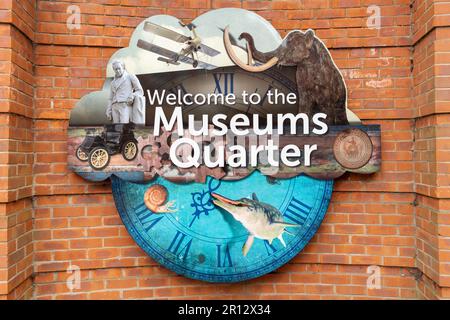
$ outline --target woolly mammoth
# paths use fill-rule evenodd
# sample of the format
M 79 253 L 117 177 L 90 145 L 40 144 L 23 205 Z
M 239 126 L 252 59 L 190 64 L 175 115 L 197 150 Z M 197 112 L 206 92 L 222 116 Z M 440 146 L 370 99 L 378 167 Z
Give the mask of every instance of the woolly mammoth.
M 333 61 L 326 47 L 314 34 L 310 29 L 305 32 L 296 30 L 289 33 L 278 48 L 272 51 L 264 53 L 257 50 L 252 36 L 248 33 L 242 33 L 239 38 L 247 40 L 247 51 L 248 59 L 247 63 L 240 60 L 234 51 L 232 44 L 236 44 L 236 40 L 231 37 L 227 26 L 224 31 L 224 44 L 229 56 L 236 65 L 249 72 L 262 72 L 277 64 L 283 66 L 296 66 L 296 78 L 298 93 L 299 112 L 303 112 L 309 115 L 320 112 L 327 114 L 327 125 L 347 125 L 346 106 L 347 93 L 343 78 Z M 260 65 L 253 65 L 253 59 L 263 63 Z

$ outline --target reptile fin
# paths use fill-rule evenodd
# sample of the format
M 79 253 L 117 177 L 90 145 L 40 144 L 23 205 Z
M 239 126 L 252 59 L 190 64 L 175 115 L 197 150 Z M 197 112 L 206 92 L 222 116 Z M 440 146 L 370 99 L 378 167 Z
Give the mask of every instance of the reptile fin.
M 282 232 L 278 237 L 278 238 L 283 245 L 285 248 L 286 246 L 286 245 L 282 236 Z
M 300 225 L 296 224 L 289 223 L 277 221 L 273 221 L 272 224 L 277 224 L 281 226 L 288 227 L 301 227 Z
M 242 249 L 242 252 L 244 256 L 246 256 L 250 249 L 254 241 L 254 236 L 250 234 L 247 239 Z

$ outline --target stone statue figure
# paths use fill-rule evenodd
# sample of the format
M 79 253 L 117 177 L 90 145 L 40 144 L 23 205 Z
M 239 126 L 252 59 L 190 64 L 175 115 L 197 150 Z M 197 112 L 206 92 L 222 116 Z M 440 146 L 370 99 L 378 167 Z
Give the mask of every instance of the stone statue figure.
M 135 75 L 129 73 L 125 70 L 125 66 L 123 62 L 119 60 L 114 60 L 112 65 L 115 75 L 110 87 L 110 94 L 106 114 L 109 120 L 115 123 L 124 123 L 145 124 L 145 99 L 143 89 L 138 79 Z

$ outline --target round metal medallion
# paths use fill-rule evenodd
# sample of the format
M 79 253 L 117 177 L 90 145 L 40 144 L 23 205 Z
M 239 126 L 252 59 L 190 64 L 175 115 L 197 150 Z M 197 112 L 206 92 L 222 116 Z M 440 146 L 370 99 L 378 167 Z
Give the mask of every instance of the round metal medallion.
M 354 128 L 345 130 L 339 133 L 335 140 L 333 147 L 333 151 L 336 161 L 343 167 L 349 169 L 357 169 L 363 167 L 370 159 L 372 155 L 373 146 L 370 138 L 367 133 L 359 129 Z

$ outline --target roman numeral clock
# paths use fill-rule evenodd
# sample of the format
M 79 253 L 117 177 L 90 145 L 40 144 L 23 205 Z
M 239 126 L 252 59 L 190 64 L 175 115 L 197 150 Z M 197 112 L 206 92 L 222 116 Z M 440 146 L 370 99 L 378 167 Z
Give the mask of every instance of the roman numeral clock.
M 126 227 L 140 247 L 158 262 L 177 273 L 191 278 L 213 282 L 235 282 L 257 277 L 277 269 L 298 254 L 317 231 L 326 212 L 332 191 L 333 180 L 319 180 L 304 176 L 287 179 L 271 180 L 257 170 L 248 176 L 238 181 L 228 181 L 208 177 L 205 183 L 176 184 L 160 177 L 146 184 L 136 184 L 114 177 L 112 187 L 117 208 Z M 291 69 L 278 70 L 276 69 L 256 74 L 244 71 L 234 66 L 206 72 L 204 70 L 180 72 L 164 79 L 158 78 L 158 85 L 150 82 L 155 81 L 153 75 L 139 77 L 142 83 L 154 87 L 160 91 L 179 92 L 183 94 L 234 93 L 238 98 L 244 90 L 251 93 L 258 92 L 262 98 L 259 104 L 245 104 L 240 100 L 235 104 L 228 106 L 191 105 L 183 107 L 183 115 L 194 114 L 200 119 L 203 114 L 223 113 L 231 116 L 238 113 L 259 114 L 263 116 L 268 113 L 296 113 L 297 105 L 273 105 L 266 102 L 266 95 L 269 90 L 277 90 L 284 93 L 297 92 Z M 274 223 L 286 223 L 280 235 L 272 239 L 262 239 L 255 236 L 252 244 L 244 256 L 243 251 L 250 235 L 249 230 L 226 210 L 215 204 L 214 195 L 219 195 L 231 201 L 239 201 L 244 198 L 255 201 L 255 207 L 259 204 L 269 204 L 272 208 L 253 213 L 263 215 L 262 220 L 271 215 L 281 213 L 276 217 L 270 217 Z M 177 210 L 172 213 L 155 213 L 144 204 L 145 193 L 154 185 L 163 186 L 167 193 L 169 201 L 173 201 Z M 153 115 L 148 112 L 148 123 L 153 123 Z M 166 107 L 166 114 L 170 114 L 171 107 Z
M 366 174 L 378 171 L 380 167 L 380 130 L 378 125 L 365 126 L 351 120 L 352 114 L 346 107 L 347 92 L 343 79 L 324 44 L 310 31 L 291 31 L 283 40 L 269 23 L 257 14 L 241 9 L 219 9 L 204 13 L 188 25 L 173 17 L 165 15 L 152 16 L 139 24 L 132 36 L 128 47 L 117 51 L 111 58 L 107 68 L 107 78 L 103 90 L 84 96 L 71 113 L 68 135 L 68 167 L 85 179 L 95 181 L 111 179 L 113 197 L 119 214 L 129 234 L 148 255 L 163 266 L 185 277 L 211 282 L 237 282 L 258 277 L 274 271 L 299 254 L 319 229 L 331 199 L 334 179 L 348 171 Z M 311 159 L 311 166 L 301 165 L 294 167 L 280 166 L 276 174 L 268 174 L 264 167 L 250 165 L 234 168 L 228 164 L 213 168 L 203 165 L 181 169 L 175 165 L 168 149 L 179 139 L 170 135 L 171 128 L 165 128 L 160 136 L 153 127 L 162 112 L 168 122 L 181 106 L 181 121 L 186 127 L 193 115 L 195 120 L 212 119 L 220 113 L 224 118 L 224 126 L 231 127 L 229 119 L 237 115 L 258 118 L 262 128 L 277 114 L 307 114 L 310 120 L 317 113 L 327 113 L 328 130 L 322 134 L 304 134 L 304 122 L 301 134 L 279 137 L 280 148 L 288 144 L 299 147 L 314 144 L 318 147 Z M 235 95 L 235 103 L 203 103 L 196 100 L 199 95 Z M 174 95 L 178 102 L 174 105 L 153 99 L 155 92 Z M 296 97 L 296 103 L 270 100 L 272 93 Z M 260 99 L 252 102 L 243 100 L 243 92 L 259 95 Z M 232 144 L 225 140 L 225 148 Z
M 225 181 L 208 178 L 206 183 L 174 184 L 160 178 L 148 184 L 137 184 L 113 177 L 113 190 L 117 208 L 123 221 L 129 232 L 142 249 L 158 262 L 177 273 L 191 278 L 213 282 L 237 282 L 257 277 L 275 270 L 290 260 L 302 250 L 319 228 L 329 203 L 333 184 L 332 180 L 317 180 L 304 176 L 288 179 L 281 179 L 273 183 L 268 183 L 267 178 L 259 172 L 255 172 L 240 181 Z M 249 237 L 249 231 L 229 213 L 214 204 L 215 193 L 234 201 L 248 197 L 254 197 L 259 202 L 269 204 L 283 214 L 279 222 L 286 222 L 286 227 L 279 237 L 269 240 L 256 238 L 247 254 L 243 255 L 243 249 Z M 145 192 L 155 184 L 165 186 L 171 200 L 176 202 L 177 212 L 170 214 L 158 214 L 148 209 L 143 200 Z

